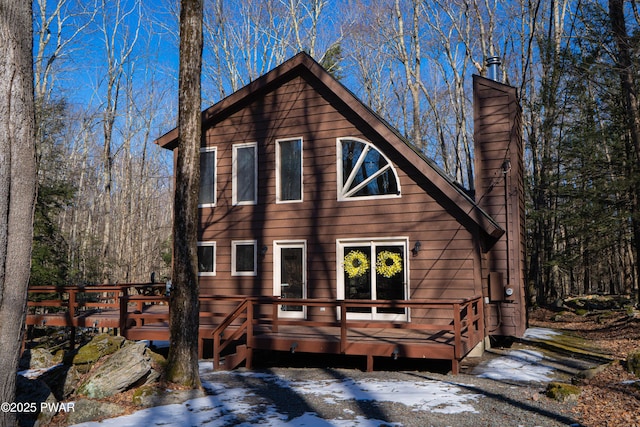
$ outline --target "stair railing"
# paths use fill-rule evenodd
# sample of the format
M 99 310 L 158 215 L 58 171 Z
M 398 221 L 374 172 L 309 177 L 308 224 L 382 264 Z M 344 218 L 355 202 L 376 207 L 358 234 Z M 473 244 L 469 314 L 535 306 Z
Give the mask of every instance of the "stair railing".
M 251 354 L 251 350 L 253 346 L 253 298 L 245 298 L 217 327 L 213 333 L 213 347 L 214 369 L 217 369 L 220 365 L 220 360 L 222 352 L 232 343 L 237 341 L 245 335 L 248 349 L 248 354 Z M 244 315 L 245 321 L 229 336 L 225 338 L 225 331 L 238 319 Z

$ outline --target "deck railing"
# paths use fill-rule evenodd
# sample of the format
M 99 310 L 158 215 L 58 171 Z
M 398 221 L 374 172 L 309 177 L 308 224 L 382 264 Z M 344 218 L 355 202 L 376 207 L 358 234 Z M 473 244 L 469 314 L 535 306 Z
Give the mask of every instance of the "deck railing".
M 252 328 L 247 325 L 255 327 L 269 327 L 272 332 L 277 333 L 280 326 L 313 327 L 338 327 L 340 331 L 340 348 L 343 353 L 349 345 L 349 330 L 373 328 L 378 329 L 402 329 L 426 331 L 451 332 L 453 339 L 454 358 L 459 361 L 464 355 L 463 348 L 471 349 L 484 339 L 484 318 L 482 301 L 480 295 L 471 298 L 457 299 L 403 300 L 384 301 L 378 300 L 293 299 L 272 297 L 252 297 L 241 301 L 236 308 L 214 331 L 214 363 L 220 360 L 221 352 L 246 332 L 245 341 L 249 349 L 254 347 Z M 372 320 L 352 320 L 348 318 L 348 308 L 407 308 L 425 310 L 446 310 L 450 315 L 446 317 L 452 320 L 447 323 L 434 323 Z M 314 320 L 283 318 L 278 316 L 279 308 L 284 305 L 310 307 L 333 307 L 340 315 L 338 320 Z M 207 297 L 214 300 L 223 300 L 227 297 Z M 240 326 L 233 323 L 238 320 L 242 322 Z M 258 315 L 258 313 L 271 313 L 268 315 Z M 271 309 L 260 309 L 266 305 Z
M 213 358 L 219 361 L 222 352 L 235 342 L 242 339 L 249 349 L 248 358 L 254 345 L 254 329 L 269 330 L 275 333 L 283 326 L 310 327 L 339 327 L 340 350 L 344 351 L 349 346 L 349 331 L 355 329 L 378 328 L 418 330 L 451 333 L 455 355 L 458 360 L 464 356 L 463 348 L 470 349 L 484 339 L 484 316 L 481 296 L 459 299 L 383 300 L 293 299 L 289 298 L 201 295 L 201 338 L 213 338 Z M 164 293 L 164 284 L 122 284 L 109 286 L 94 286 L 36 287 L 30 288 L 28 325 L 41 325 L 46 318 L 58 318 L 60 323 L 50 323 L 51 326 L 80 326 L 78 319 L 96 312 L 112 311 L 122 334 L 126 336 L 127 328 L 142 327 L 150 323 L 167 327 L 169 322 L 168 301 Z M 446 314 L 437 316 L 440 322 L 426 321 L 417 318 L 411 321 L 359 320 L 349 319 L 349 309 L 369 309 L 374 308 L 409 309 L 424 312 L 434 310 Z M 322 307 L 337 314 L 313 320 L 279 317 L 281 306 Z M 46 295 L 47 299 L 32 298 L 37 294 Z M 226 306 L 223 311 L 215 304 Z
M 82 326 L 81 320 L 87 316 L 98 313 L 114 313 L 116 318 L 116 324 L 120 324 L 117 319 L 124 317 L 129 309 L 123 309 L 122 301 L 137 295 L 149 294 L 155 297 L 161 295 L 165 288 L 164 284 L 141 284 L 99 285 L 91 286 L 40 286 L 28 288 L 27 315 L 27 326 L 39 325 L 62 326 Z M 142 305 L 138 304 L 137 309 L 142 310 Z M 137 307 L 133 307 L 134 312 Z

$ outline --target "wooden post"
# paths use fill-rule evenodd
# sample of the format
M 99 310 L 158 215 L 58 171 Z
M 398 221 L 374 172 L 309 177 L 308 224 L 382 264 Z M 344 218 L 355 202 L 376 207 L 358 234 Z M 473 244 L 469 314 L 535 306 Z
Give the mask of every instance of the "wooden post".
M 278 330 L 278 308 L 279 304 L 275 301 L 273 302 L 272 303 L 272 332 L 277 334 Z
M 454 319 L 454 356 L 456 360 L 460 360 L 461 356 L 461 322 L 460 315 L 461 307 L 459 303 L 453 303 Z
M 220 365 L 220 334 L 216 331 L 213 336 L 213 370 L 215 371 L 219 369 Z
M 247 317 L 246 321 L 247 323 L 246 336 L 247 350 L 246 354 L 245 365 L 247 369 L 252 369 L 252 359 L 254 343 L 253 336 L 253 322 L 254 306 L 253 308 L 254 301 L 249 298 L 247 306 Z
M 70 288 L 68 291 L 69 297 L 67 314 L 69 323 L 72 324 L 73 321 L 75 317 L 76 311 L 76 288 Z
M 343 355 L 346 352 L 347 340 L 346 314 L 347 314 L 345 302 L 340 300 L 340 314 L 341 312 L 340 321 L 341 321 L 340 326 L 341 335 L 340 342 L 340 351 Z
M 120 298 L 119 320 L 120 326 L 120 331 L 121 335 L 125 336 L 125 331 L 127 326 L 126 324 L 128 308 L 128 294 L 124 293 Z

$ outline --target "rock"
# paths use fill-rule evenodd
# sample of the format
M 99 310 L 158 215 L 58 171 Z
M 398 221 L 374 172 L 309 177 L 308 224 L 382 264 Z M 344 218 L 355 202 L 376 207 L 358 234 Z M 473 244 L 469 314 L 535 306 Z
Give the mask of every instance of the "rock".
M 613 362 L 611 363 L 603 364 L 581 371 L 575 376 L 579 379 L 589 379 L 593 378 L 611 366 L 612 366 L 612 363 L 616 363 L 618 362 Z
M 46 383 L 53 393 L 58 401 L 65 401 L 76 389 L 81 376 L 77 369 L 72 365 L 59 365 L 43 374 L 38 378 Z
M 638 377 L 640 377 L 640 347 L 628 353 L 626 363 L 626 367 L 629 372 L 632 373 Z
M 153 406 L 155 402 L 163 393 L 162 391 L 152 385 L 145 385 L 135 390 L 132 399 L 133 404 L 140 406 Z
M 202 390 L 198 389 L 188 390 L 175 390 L 171 391 L 159 388 L 153 385 L 147 385 L 139 388 L 135 391 L 132 397 L 132 402 L 137 405 L 146 407 L 162 405 L 178 404 L 193 399 L 206 396 L 206 393 Z
M 80 348 L 76 354 L 72 357 L 72 363 L 77 366 L 81 372 L 87 372 L 94 363 L 104 356 L 112 354 L 119 350 L 122 346 L 125 340 L 124 337 L 118 336 L 111 336 L 107 334 L 99 334 L 93 338 L 90 342 Z
M 139 343 L 127 342 L 122 348 L 115 353 L 102 365 L 90 374 L 89 378 L 78 387 L 77 394 L 87 396 L 93 398 L 100 398 L 107 397 L 126 390 L 132 387 L 138 383 L 144 383 L 151 372 L 151 358 L 146 353 L 146 348 L 144 343 Z
M 74 410 L 68 413 L 67 424 L 70 425 L 97 420 L 103 418 L 112 418 L 124 413 L 124 409 L 120 405 L 87 399 L 80 399 L 74 402 Z
M 146 349 L 146 353 L 151 359 L 153 364 L 157 365 L 158 368 L 163 369 L 166 365 L 166 361 L 165 357 L 160 354 L 153 351 L 149 348 Z
M 46 383 L 38 378 L 34 379 L 28 379 L 18 374 L 16 382 L 16 402 L 28 405 L 32 405 L 28 411 L 23 411 L 18 414 L 20 425 L 48 425 L 56 412 L 40 412 L 42 402 L 55 404 L 57 401 L 54 395 L 49 388 Z
M 563 383 L 556 382 L 552 382 L 547 385 L 546 393 L 545 391 L 546 396 L 552 399 L 562 402 L 577 401 L 579 394 L 580 396 L 581 391 L 580 387 L 574 385 Z
M 54 356 L 47 350 L 43 348 L 34 348 L 26 350 L 25 351 L 22 356 L 19 363 L 19 368 L 23 370 L 30 369 L 39 369 L 48 368 L 58 363 L 54 360 Z

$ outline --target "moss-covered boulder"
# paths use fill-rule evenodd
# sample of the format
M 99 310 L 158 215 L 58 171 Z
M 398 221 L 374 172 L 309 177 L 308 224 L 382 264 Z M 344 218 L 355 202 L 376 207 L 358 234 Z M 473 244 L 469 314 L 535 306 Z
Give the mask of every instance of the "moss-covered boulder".
M 153 402 L 162 394 L 162 391 L 157 388 L 159 387 L 152 385 L 146 385 L 136 389 L 132 397 L 132 403 L 139 406 L 153 406 Z
M 154 366 L 155 367 L 161 370 L 163 370 L 166 366 L 167 361 L 165 357 L 162 355 L 153 351 L 149 348 L 146 349 L 146 354 L 150 357 Z
M 51 367 L 57 363 L 54 359 L 53 355 L 45 348 L 34 348 L 25 351 L 21 357 L 19 365 L 20 369 L 43 369 Z
M 628 353 L 626 365 L 628 371 L 632 373 L 638 377 L 640 377 L 640 347 Z
M 546 396 L 550 398 L 561 402 L 576 401 L 580 395 L 581 391 L 580 387 L 573 385 L 564 383 L 556 382 L 552 382 L 547 385 L 546 393 L 545 391 Z
M 140 342 L 127 342 L 124 346 L 106 360 L 106 362 L 99 367 L 91 371 L 88 377 L 77 389 L 77 394 L 91 398 L 101 398 L 108 397 L 129 389 L 136 385 L 145 383 L 149 375 L 154 373 L 151 367 L 151 357 L 146 354 L 146 348 L 144 343 Z
M 73 357 L 71 362 L 82 372 L 86 371 L 88 369 L 81 369 L 84 367 L 89 367 L 101 358 L 114 353 L 120 349 L 125 341 L 124 337 L 118 336 L 113 336 L 106 334 L 99 334 L 92 339 L 89 343 L 79 348 L 77 353 Z

